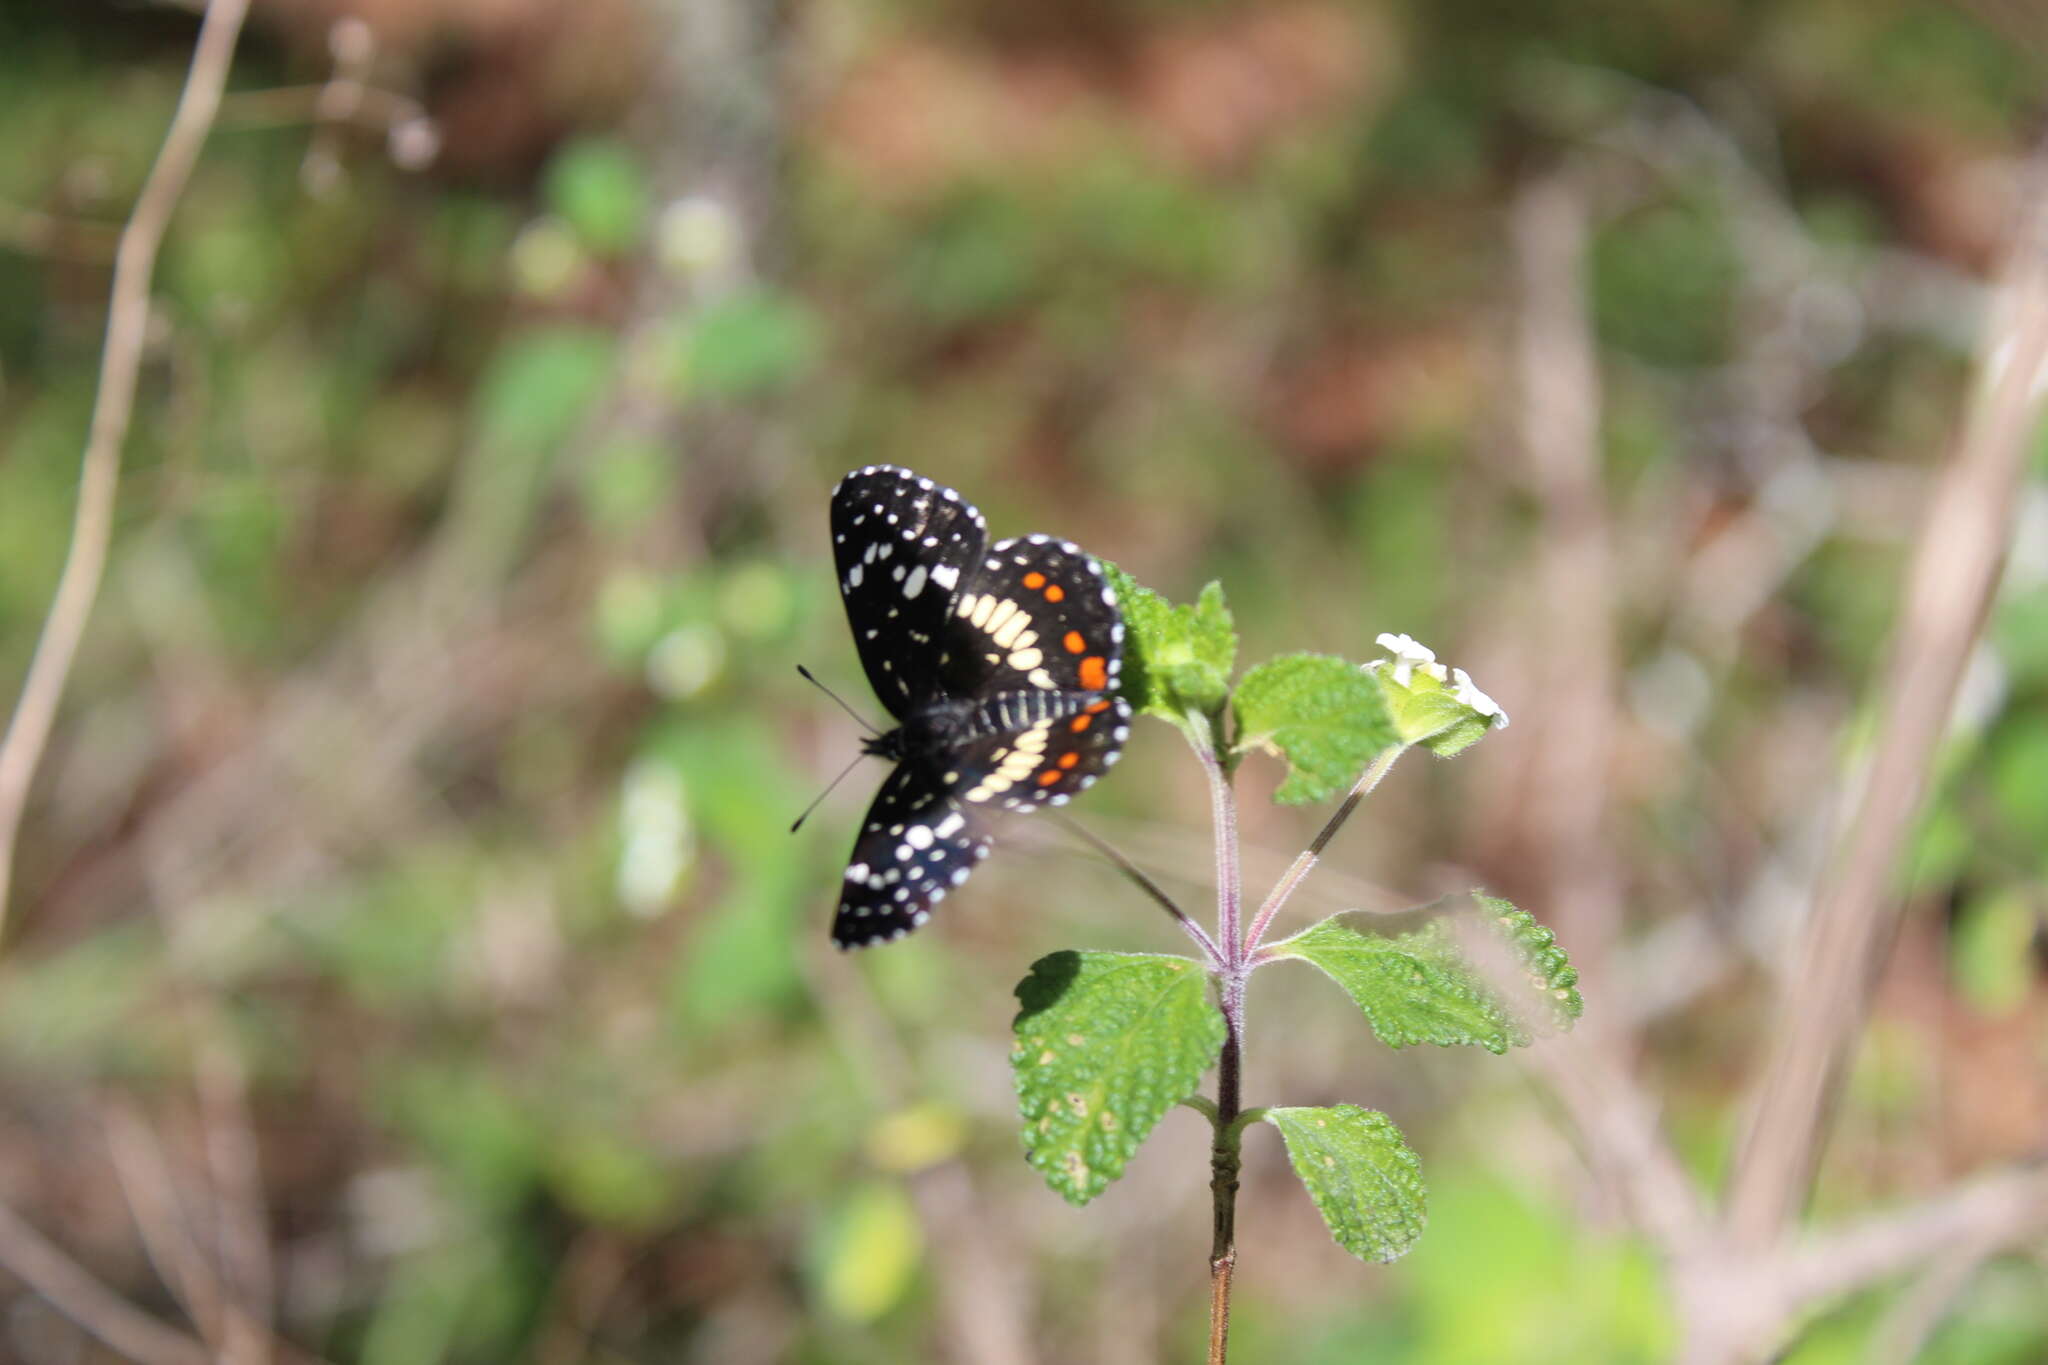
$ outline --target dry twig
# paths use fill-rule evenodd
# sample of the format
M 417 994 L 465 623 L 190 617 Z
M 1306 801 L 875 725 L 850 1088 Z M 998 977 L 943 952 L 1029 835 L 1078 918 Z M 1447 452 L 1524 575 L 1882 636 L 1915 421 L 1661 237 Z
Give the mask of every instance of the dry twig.
M 1541 608 L 1547 615 L 1539 695 L 1545 708 L 1526 784 L 1538 796 L 1531 814 L 1547 899 L 1588 980 L 1597 987 L 1610 976 L 1608 962 L 1621 925 L 1621 880 L 1605 832 L 1618 683 L 1614 620 L 1616 578 L 1600 458 L 1600 383 L 1585 300 L 1588 205 L 1566 171 L 1539 180 L 1517 196 L 1512 231 L 1522 294 L 1516 351 L 1521 393 L 1520 424 L 1529 477 L 1546 522 L 1537 570 Z
M 117 252 L 98 390 L 82 464 L 81 485 L 69 551 L 6 736 L 0 740 L 0 929 L 4 929 L 15 846 L 28 792 L 54 723 L 57 708 L 106 566 L 122 451 L 132 414 L 149 312 L 149 294 L 156 256 L 171 216 L 214 119 L 247 7 L 247 0 L 209 0 L 187 79 L 168 133 L 121 237 Z
M 1913 821 L 1971 649 L 1978 637 L 2002 568 L 2048 357 L 2048 217 L 2037 194 L 2013 251 L 1987 331 L 1977 390 L 1954 458 L 1936 486 L 1908 578 L 1903 614 L 1883 686 L 1882 716 L 1868 777 L 1805 927 L 1797 967 L 1789 974 L 1770 1060 L 1751 1108 L 1752 1119 L 1732 1175 L 1728 1214 L 1731 1233 L 1744 1246 L 1765 1246 L 1794 1219 L 1805 1199 L 1842 1067 L 1861 1028 L 1880 953 L 1897 916 L 1891 889 L 1896 855 Z
M 77 1264 L 5 1206 L 0 1204 L 0 1267 L 20 1280 L 58 1312 L 120 1356 L 143 1365 L 210 1365 L 212 1354 L 203 1343 L 137 1309 Z
M 195 1228 L 165 1148 L 145 1117 L 125 1104 L 109 1103 L 103 1111 L 109 1149 L 119 1181 L 149 1259 L 208 1342 L 220 1365 L 268 1365 L 274 1346 L 267 1324 L 252 1314 L 236 1296 L 204 1249 L 205 1241 L 226 1242 L 219 1229 Z M 215 1140 L 215 1131 L 209 1126 L 208 1145 Z
M 1933 1196 L 1922 1205 L 1792 1243 L 1784 1235 L 1810 1181 L 1835 1078 L 1860 1026 L 1875 963 L 1891 922 L 1882 898 L 1892 872 L 1891 856 L 1915 810 L 1968 653 L 1977 638 L 2010 534 L 2010 510 L 2048 359 L 2048 211 L 2042 211 L 2023 237 L 2000 291 L 1980 391 L 1922 533 L 1887 689 L 1886 723 L 1862 809 L 1838 848 L 1834 876 L 1808 929 L 1772 1065 L 1736 1177 L 1729 1219 L 1718 1227 L 1706 1215 L 1703 1198 L 1657 1130 L 1654 1106 L 1610 1049 L 1571 1038 L 1538 1046 L 1529 1060 L 1580 1134 L 1593 1166 L 1614 1182 L 1635 1222 L 1665 1257 L 1685 1335 L 1681 1358 L 1690 1365 L 1755 1362 L 1779 1347 L 1802 1316 L 1846 1294 L 1934 1262 L 1963 1268 L 1931 1284 L 1924 1316 L 1937 1315 L 1960 1278 L 1985 1257 L 2048 1229 L 2048 1174 L 2031 1169 L 1988 1175 Z M 1577 268 L 1584 245 L 1583 225 L 1552 183 L 1524 194 L 1517 225 L 1525 288 L 1523 365 L 1529 396 L 1523 419 L 1540 480 L 1564 478 L 1547 500 L 1561 535 L 1575 534 L 1589 514 L 1576 500 L 1568 443 L 1588 441 L 1570 328 L 1551 313 L 1584 309 Z M 1476 950 L 1479 963 L 1509 991 L 1514 981 Z M 1580 814 L 1581 848 L 1597 851 Z
M 2002 1248 L 1979 1241 L 1934 1258 L 1911 1285 L 1903 1290 L 1872 1331 L 1866 1358 L 1867 1365 L 1910 1365 L 1921 1358 L 1930 1342 L 1989 1258 Z

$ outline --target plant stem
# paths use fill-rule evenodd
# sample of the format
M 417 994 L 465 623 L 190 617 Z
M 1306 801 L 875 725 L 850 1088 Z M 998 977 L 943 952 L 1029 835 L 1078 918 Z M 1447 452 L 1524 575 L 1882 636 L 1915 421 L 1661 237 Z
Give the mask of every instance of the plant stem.
M 1248 971 L 1245 941 L 1241 932 L 1241 881 L 1235 799 L 1230 772 L 1218 751 L 1217 737 L 1207 716 L 1189 715 L 1185 731 L 1209 779 L 1216 853 L 1218 916 L 1216 943 L 1222 956 L 1217 968 L 1226 1036 L 1221 1050 L 1212 1153 L 1212 1225 L 1209 1365 L 1226 1365 L 1231 1285 L 1235 1261 L 1234 1226 L 1239 1164 L 1244 987 Z
M 1305 851 L 1296 858 L 1265 899 L 1254 918 L 1244 944 L 1244 953 L 1247 959 L 1258 946 L 1276 914 L 1297 887 L 1318 862 L 1324 850 L 1366 795 L 1370 794 L 1409 746 L 1397 745 L 1386 750 L 1372 761 Z
M 1107 858 L 1129 879 L 1165 910 L 1203 951 L 1212 969 L 1221 971 L 1225 960 L 1215 942 L 1206 931 L 1183 911 L 1161 887 L 1111 844 L 1070 818 L 1054 813 L 1058 823 Z
M 186 82 L 163 143 L 118 242 L 97 392 L 83 456 L 70 545 L 18 699 L 0 747 L 0 925 L 4 927 L 16 841 L 33 779 L 56 719 L 57 709 L 105 570 L 114 525 L 121 452 L 130 426 L 147 331 L 150 287 L 159 247 L 216 114 L 248 0 L 211 0 L 205 10 Z
M 1241 927 L 1242 898 L 1235 797 L 1230 770 L 1218 752 L 1215 734 L 1206 716 L 1190 715 L 1184 729 L 1209 779 L 1216 846 L 1218 930 L 1210 951 L 1219 980 L 1220 1006 L 1227 1030 L 1219 1058 L 1217 1099 L 1212 1110 L 1201 1105 L 1213 1123 L 1211 1290 L 1209 1365 L 1226 1365 L 1231 1287 L 1235 1263 L 1235 1205 L 1241 1166 L 1243 1037 L 1245 984 L 1257 961 L 1254 954 L 1273 917 L 1312 868 L 1359 803 L 1377 786 L 1408 746 L 1390 747 L 1370 764 L 1316 837 L 1276 884 L 1259 909 L 1247 934 Z
M 1224 979 L 1221 1006 L 1228 1030 L 1221 1050 L 1212 1160 L 1212 1197 L 1213 1231 L 1210 1263 L 1212 1287 L 1208 1365 L 1226 1365 L 1231 1283 L 1235 1261 L 1234 1226 L 1236 1195 L 1239 1187 L 1241 1082 L 1244 973 L 1241 966 Z
M 1185 732 L 1208 778 L 1212 805 L 1212 820 L 1216 845 L 1216 882 L 1218 902 L 1218 941 L 1226 976 L 1241 969 L 1244 956 L 1241 928 L 1241 892 L 1235 800 L 1229 772 L 1218 753 L 1215 734 L 1207 717 L 1195 712 L 1188 717 Z

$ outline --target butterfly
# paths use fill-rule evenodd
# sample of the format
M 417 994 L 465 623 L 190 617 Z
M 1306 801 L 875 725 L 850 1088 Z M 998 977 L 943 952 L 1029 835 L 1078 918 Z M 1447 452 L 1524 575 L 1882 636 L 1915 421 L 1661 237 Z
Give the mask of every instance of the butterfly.
M 900 467 L 875 464 L 846 474 L 834 490 L 829 512 L 835 559 L 847 617 L 866 676 L 897 726 L 864 741 L 863 751 L 895 763 L 870 807 L 846 868 L 831 936 L 842 949 L 898 939 L 928 920 L 932 907 L 966 879 L 991 848 L 985 810 L 1026 811 L 1065 803 L 1115 762 L 1128 735 L 1130 706 L 1116 693 L 1125 631 L 1115 593 L 1098 562 L 1072 543 L 1037 534 L 988 544 L 985 517 L 954 490 Z

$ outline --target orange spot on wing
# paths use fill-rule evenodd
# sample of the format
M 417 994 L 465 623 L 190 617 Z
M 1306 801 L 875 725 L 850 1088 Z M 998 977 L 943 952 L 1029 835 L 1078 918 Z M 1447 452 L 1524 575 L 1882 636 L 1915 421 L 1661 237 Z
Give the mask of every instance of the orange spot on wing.
M 1063 600 L 1065 596 L 1064 590 L 1057 584 L 1051 584 L 1045 588 L 1044 594 L 1048 602 L 1057 603 Z
M 1092 723 L 1093 716 L 1089 714 L 1082 714 L 1074 718 L 1070 725 L 1070 730 L 1075 733 L 1080 733 L 1086 731 Z
M 1036 590 L 1044 586 L 1047 580 L 1044 574 L 1034 571 L 1025 575 L 1022 582 L 1027 589 Z
M 1079 669 L 1079 678 L 1083 687 L 1089 690 L 1101 690 L 1107 687 L 1107 677 L 1106 660 L 1101 656 L 1090 656 L 1082 660 Z
M 1062 643 L 1069 653 L 1082 654 L 1086 648 L 1086 641 L 1079 631 L 1069 631 L 1063 638 Z
M 1037 780 L 1039 786 L 1049 786 L 1059 781 L 1063 774 L 1059 769 L 1049 768 L 1040 774 Z
M 1078 763 L 1080 755 L 1076 752 L 1071 751 L 1062 755 L 1058 761 L 1058 766 L 1062 769 L 1071 769 Z
M 1091 715 L 1098 714 L 1109 709 L 1111 704 L 1107 699 L 1095 701 L 1084 709 L 1085 714 Z

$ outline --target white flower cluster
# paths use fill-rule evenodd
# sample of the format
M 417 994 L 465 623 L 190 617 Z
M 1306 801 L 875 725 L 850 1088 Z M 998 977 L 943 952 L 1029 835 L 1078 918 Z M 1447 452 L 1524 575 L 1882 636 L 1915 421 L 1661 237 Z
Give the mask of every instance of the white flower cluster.
M 1367 664 L 1366 669 L 1375 670 L 1391 665 L 1390 676 L 1395 683 L 1405 688 L 1411 686 L 1416 673 L 1420 672 L 1445 685 L 1455 700 L 1487 719 L 1494 728 L 1506 728 L 1510 722 L 1508 716 L 1498 703 L 1478 688 L 1463 668 L 1448 669 L 1437 660 L 1433 651 L 1406 634 L 1382 633 L 1376 641 L 1392 657 Z

